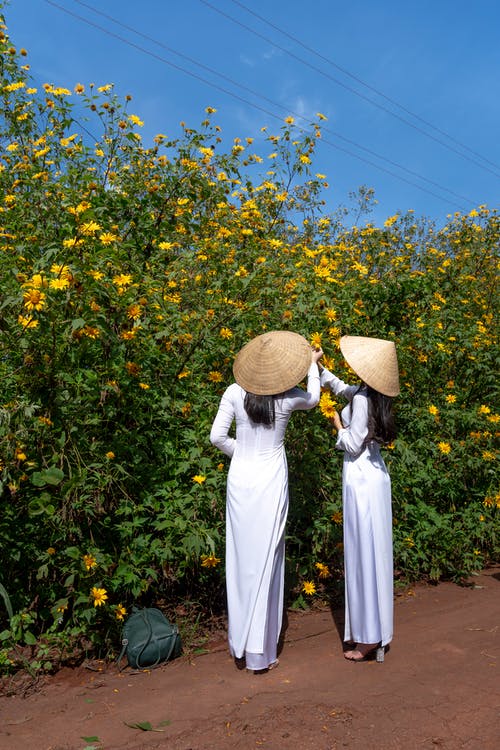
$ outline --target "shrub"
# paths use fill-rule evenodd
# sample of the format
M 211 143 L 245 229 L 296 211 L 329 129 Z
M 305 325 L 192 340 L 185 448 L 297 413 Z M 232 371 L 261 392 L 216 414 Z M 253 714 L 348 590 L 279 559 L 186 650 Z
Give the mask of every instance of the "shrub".
M 236 140 L 225 153 L 211 107 L 198 131 L 185 126 L 178 140 L 159 134 L 148 147 L 142 144 L 140 118 L 114 95 L 112 86 L 34 89 L 4 28 L 1 39 L 2 95 L 0 174 L 1 317 L 0 370 L 3 387 L 0 415 L 2 600 L 13 609 L 2 614 L 0 665 L 8 671 L 25 662 L 47 670 L 76 647 L 104 654 L 117 646 L 121 622 L 132 603 L 160 601 L 174 613 L 180 602 L 193 601 L 207 613 L 223 603 L 224 502 L 227 461 L 210 446 L 208 436 L 221 394 L 231 381 L 233 356 L 249 338 L 268 329 L 289 328 L 324 346 L 327 364 L 346 380 L 350 375 L 336 348 L 341 333 L 392 337 L 397 344 L 403 388 L 397 407 L 400 435 L 386 455 L 393 480 L 396 566 L 399 576 L 461 579 L 498 556 L 499 500 L 496 473 L 498 342 L 496 336 L 499 218 L 484 205 L 467 215 L 454 214 L 443 228 L 409 214 L 390 217 L 381 228 L 369 223 L 349 228 L 325 210 L 324 177 L 310 174 L 322 116 L 304 133 L 287 117 L 278 133 L 265 136 L 262 156 L 252 152 L 252 139 Z M 311 577 L 323 595 L 342 571 L 340 463 L 326 417 L 334 405 L 325 393 L 318 411 L 295 415 L 288 432 L 291 502 L 287 553 L 292 599 L 305 605 L 302 583 Z M 371 192 L 362 188 L 359 199 L 368 208 Z

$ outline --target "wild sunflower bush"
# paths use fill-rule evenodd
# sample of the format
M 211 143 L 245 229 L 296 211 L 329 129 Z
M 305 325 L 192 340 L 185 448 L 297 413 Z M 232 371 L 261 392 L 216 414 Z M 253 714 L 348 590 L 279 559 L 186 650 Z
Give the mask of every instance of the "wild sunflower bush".
M 500 228 L 498 213 L 483 206 L 467 215 L 454 214 L 442 229 L 412 214 L 390 216 L 381 228 L 369 223 L 348 228 L 341 213 L 326 212 L 324 176 L 313 171 L 314 147 L 321 134 L 321 114 L 305 133 L 288 117 L 276 134 L 264 133 L 259 155 L 250 138 L 238 139 L 224 151 L 211 107 L 197 130 L 184 125 L 179 139 L 159 133 L 149 145 L 143 144 L 140 116 L 114 94 L 112 84 L 33 87 L 23 51 L 13 47 L 4 24 L 1 35 L 0 248 L 1 255 L 0 548 L 0 669 L 50 669 L 84 650 L 106 655 L 119 647 L 120 624 L 133 604 L 162 603 L 174 616 L 192 606 L 201 619 L 223 606 L 224 499 L 227 459 L 213 449 L 207 437 L 222 393 L 231 380 L 233 355 L 252 336 L 276 327 L 297 331 L 326 351 L 326 364 L 343 378 L 352 378 L 337 349 L 340 334 L 393 337 L 398 351 L 403 391 L 397 405 L 400 435 L 385 455 L 393 480 L 396 575 L 403 580 L 446 577 L 460 581 L 499 555 L 500 501 L 497 476 L 498 399 L 497 277 Z M 317 411 L 294 415 L 287 437 L 291 490 L 288 553 L 289 600 L 301 606 L 314 594 L 328 596 L 342 572 L 341 454 L 337 453 L 327 417 L 337 406 L 326 392 Z M 360 206 L 368 211 L 373 192 L 360 190 Z

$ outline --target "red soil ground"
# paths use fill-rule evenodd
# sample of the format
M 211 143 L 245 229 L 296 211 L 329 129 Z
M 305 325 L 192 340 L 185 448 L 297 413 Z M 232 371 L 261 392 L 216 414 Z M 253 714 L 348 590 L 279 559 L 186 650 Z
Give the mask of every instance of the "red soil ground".
M 237 670 L 227 651 L 223 635 L 202 655 L 186 655 L 151 672 L 132 673 L 128 668 L 120 674 L 113 665 L 97 673 L 87 668 L 65 669 L 45 680 L 40 690 L 24 698 L 19 695 L 0 697 L 0 750 L 82 750 L 88 746 L 106 750 L 243 750 L 258 748 L 277 750 L 333 750 L 341 747 L 356 750 L 463 750 L 500 750 L 500 568 L 490 568 L 472 579 L 468 588 L 445 582 L 437 586 L 418 585 L 395 598 L 395 639 L 382 665 L 373 661 L 357 664 L 347 662 L 342 656 L 341 615 L 328 609 L 291 613 L 278 669 L 259 676 Z M 147 722 L 156 732 L 133 727 Z

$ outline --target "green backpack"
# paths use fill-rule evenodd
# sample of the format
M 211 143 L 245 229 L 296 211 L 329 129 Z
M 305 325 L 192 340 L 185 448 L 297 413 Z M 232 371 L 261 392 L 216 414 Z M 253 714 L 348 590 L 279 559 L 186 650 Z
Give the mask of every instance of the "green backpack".
M 182 644 L 180 634 L 177 626 L 170 623 L 163 613 L 158 608 L 148 608 L 140 609 L 133 607 L 132 613 L 124 624 L 122 635 L 122 650 L 118 659 L 118 664 L 124 655 L 127 655 L 128 665 L 134 669 L 141 669 L 154 667 L 165 661 L 178 657 L 182 651 Z

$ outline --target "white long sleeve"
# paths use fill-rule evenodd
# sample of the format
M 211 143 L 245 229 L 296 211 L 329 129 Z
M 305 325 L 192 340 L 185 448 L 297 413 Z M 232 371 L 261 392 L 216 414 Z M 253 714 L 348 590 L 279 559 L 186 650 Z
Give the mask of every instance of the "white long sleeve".
M 359 389 L 359 387 L 350 385 L 347 384 L 325 368 L 323 368 L 320 377 L 321 386 L 327 387 L 336 395 L 341 395 L 350 401 Z
M 341 395 L 351 402 L 349 406 L 343 409 L 341 416 L 344 427 L 339 430 L 335 447 L 340 450 L 344 450 L 351 455 L 355 456 L 361 453 L 365 446 L 365 441 L 368 434 L 368 400 L 365 392 L 358 386 L 348 385 L 323 367 L 321 375 L 321 385 L 327 387 L 336 395 Z
M 363 451 L 368 433 L 368 399 L 365 393 L 360 392 L 355 395 L 351 402 L 350 406 L 345 408 L 342 413 L 342 419 L 345 426 L 339 430 L 335 447 L 340 450 L 343 450 L 354 456 L 358 455 Z
M 233 403 L 226 391 L 222 396 L 218 411 L 212 426 L 210 434 L 210 442 L 228 456 L 232 458 L 236 444 L 235 438 L 230 437 L 229 433 L 235 414 Z

